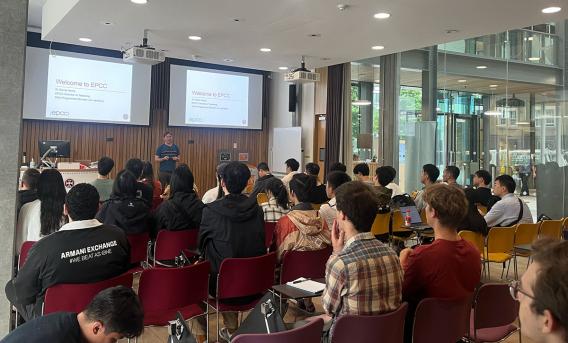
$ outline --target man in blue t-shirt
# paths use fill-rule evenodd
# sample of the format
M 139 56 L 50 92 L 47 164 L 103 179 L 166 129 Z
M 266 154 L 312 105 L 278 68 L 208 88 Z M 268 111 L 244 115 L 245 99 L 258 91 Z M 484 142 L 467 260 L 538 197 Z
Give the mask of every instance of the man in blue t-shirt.
M 180 151 L 177 145 L 173 143 L 173 137 L 172 132 L 165 132 L 163 137 L 164 143 L 157 148 L 155 155 L 155 161 L 160 162 L 159 171 L 159 180 L 162 185 L 163 190 L 169 183 L 172 172 L 176 169 L 176 164 L 179 160 Z

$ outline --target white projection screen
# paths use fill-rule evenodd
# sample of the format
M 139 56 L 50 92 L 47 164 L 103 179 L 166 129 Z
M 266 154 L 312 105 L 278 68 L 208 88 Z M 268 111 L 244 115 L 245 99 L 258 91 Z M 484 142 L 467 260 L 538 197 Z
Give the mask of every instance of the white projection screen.
M 169 126 L 207 127 L 211 128 L 262 129 L 262 110 L 263 76 L 259 74 L 245 73 L 185 66 L 172 64 L 170 73 Z
M 32 119 L 139 125 L 149 125 L 151 74 L 151 66 L 140 64 L 128 64 L 117 58 L 55 50 L 50 53 L 50 49 L 27 47 L 24 96 L 23 119 Z

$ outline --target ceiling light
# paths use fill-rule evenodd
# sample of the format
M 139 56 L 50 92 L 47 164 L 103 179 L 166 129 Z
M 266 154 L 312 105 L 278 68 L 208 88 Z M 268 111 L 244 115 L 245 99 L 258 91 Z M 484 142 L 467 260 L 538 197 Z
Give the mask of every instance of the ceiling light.
M 137 4 L 147 4 L 147 0 L 130 0 L 132 3 Z
M 271 52 L 271 49 L 269 48 L 261 48 L 260 51 L 263 52 Z
M 282 70 L 288 70 L 288 67 L 280 67 L 277 69 Z
M 475 67 L 478 69 L 487 69 L 487 66 L 483 65 L 480 65 Z
M 371 101 L 367 100 L 357 100 L 352 102 L 352 105 L 357 106 L 367 106 L 371 105 Z
M 498 87 L 498 85 L 494 84 L 489 85 L 490 88 L 494 88 Z
M 384 46 L 372 46 L 372 49 L 375 50 L 383 50 L 384 48 Z
M 497 116 L 501 115 L 501 112 L 497 111 L 488 111 L 484 112 L 485 115 L 490 116 Z
M 561 11 L 561 9 L 562 8 L 553 6 L 554 7 L 549 7 L 542 9 L 542 13 L 549 14 L 556 13 Z
M 382 12 L 374 14 L 374 18 L 379 19 L 386 19 L 390 17 L 391 15 L 388 13 L 385 12 Z
M 461 79 L 456 82 L 463 83 L 467 82 L 467 80 L 465 79 Z
M 84 38 L 79 38 L 79 41 L 86 42 L 92 42 L 92 39 L 83 37 Z
M 228 58 L 226 58 L 222 61 L 226 62 L 230 62 L 229 63 L 234 61 L 235 60 Z
M 531 61 L 540 61 L 540 57 L 529 57 L 528 60 Z
M 198 41 L 202 39 L 202 37 L 198 36 L 192 36 L 194 35 L 190 36 L 187 38 L 194 41 Z

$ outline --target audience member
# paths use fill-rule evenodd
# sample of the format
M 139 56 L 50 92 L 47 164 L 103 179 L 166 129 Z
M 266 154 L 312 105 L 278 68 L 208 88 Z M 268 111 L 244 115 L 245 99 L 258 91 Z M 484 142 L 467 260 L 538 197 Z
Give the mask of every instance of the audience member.
M 327 227 L 331 230 L 332 226 L 337 214 L 336 202 L 335 193 L 337 188 L 343 184 L 351 181 L 351 177 L 347 173 L 340 171 L 331 171 L 327 176 L 327 180 L 326 189 L 327 195 L 330 200 L 326 203 L 321 206 L 319 212 L 320 217 L 326 221 Z
M 365 183 L 368 185 L 373 185 L 373 181 L 371 180 L 369 176 L 370 172 L 369 167 L 366 163 L 362 162 L 363 163 L 358 163 L 353 169 L 353 171 L 354 177 L 356 181 L 360 181 Z
M 247 166 L 239 162 L 230 162 L 223 169 L 221 176 L 221 185 L 225 196 L 219 200 L 213 202 L 204 208 L 199 233 L 199 247 L 202 254 L 211 263 L 210 282 L 210 294 L 215 295 L 218 271 L 222 261 L 226 258 L 235 258 L 261 256 L 266 253 L 264 223 L 264 215 L 262 210 L 255 201 L 249 201 L 249 198 L 241 193 L 245 188 L 250 177 L 250 171 Z M 235 331 L 237 327 L 237 314 L 232 312 L 223 312 L 225 327 L 222 331 L 225 337 Z M 243 302 L 250 301 L 252 299 L 244 299 Z
M 62 177 L 59 171 L 55 169 L 44 169 L 39 176 L 38 193 L 38 199 L 22 206 L 17 223 L 16 238 L 16 246 L 18 251 L 24 241 L 37 241 L 41 238 L 57 231 L 66 221 L 63 210 L 65 200 L 66 192 Z
M 143 167 L 141 179 L 141 182 L 152 187 L 153 192 L 152 195 L 153 199 L 155 198 L 159 198 L 162 193 L 162 187 L 159 181 L 155 180 L 154 175 L 152 163 L 148 161 L 143 161 Z M 170 176 L 171 179 L 171 173 Z
M 260 193 L 265 191 L 266 185 L 268 181 L 274 177 L 270 171 L 268 164 L 266 162 L 262 162 L 257 165 L 258 177 L 254 185 L 253 192 L 248 196 L 255 199 L 259 192 Z
M 435 165 L 431 164 L 427 164 L 423 166 L 421 176 L 421 182 L 424 186 L 422 190 L 417 193 L 414 200 L 419 213 L 424 209 L 426 205 L 423 199 L 424 193 L 427 188 L 432 185 L 436 183 L 440 173 L 439 169 Z
M 404 194 L 400 189 L 399 185 L 394 182 L 397 173 L 395 168 L 391 166 L 384 166 L 387 168 L 391 171 L 392 176 L 392 180 L 386 187 L 392 190 L 392 197 Z
M 170 196 L 158 208 L 156 214 L 156 220 L 158 225 L 158 229 L 165 229 L 175 231 L 189 229 L 198 229 L 201 222 L 202 212 L 205 206 L 194 191 L 194 177 L 190 169 L 187 164 L 180 164 L 174 171 L 170 179 Z
M 488 234 L 488 229 L 487 224 L 482 216 L 479 212 L 475 203 L 476 195 L 476 189 L 468 188 L 464 190 L 468 204 L 467 210 L 467 214 L 461 222 L 457 227 L 458 231 L 467 230 L 480 233 L 485 236 Z
M 109 199 L 112 192 L 113 181 L 110 177 L 110 173 L 114 167 L 115 161 L 109 157 L 105 156 L 100 158 L 97 164 L 98 170 L 98 178 L 90 183 L 96 188 L 98 192 L 100 197 L 100 201 L 103 202 Z
M 204 204 L 208 204 L 213 202 L 216 200 L 220 199 L 224 196 L 224 192 L 221 183 L 221 176 L 225 166 L 229 163 L 223 162 L 216 166 L 216 172 L 217 186 L 208 190 L 203 196 L 201 200 Z
M 347 172 L 347 168 L 343 163 L 339 162 L 336 162 L 331 165 L 329 170 L 330 172 L 335 171 L 340 171 L 345 173 Z
M 515 225 L 519 223 L 533 223 L 533 220 L 531 212 L 527 204 L 513 194 L 517 185 L 511 176 L 505 174 L 498 176 L 495 180 L 493 190 L 494 194 L 502 199 L 494 204 L 489 212 L 484 217 L 489 228 L 494 227 L 503 227 Z
M 5 289 L 7 297 L 26 321 L 41 315 L 44 296 L 47 288 L 56 284 L 65 283 L 91 283 L 101 281 L 121 274 L 129 268 L 130 250 L 126 236 L 123 231 L 116 227 L 104 225 L 94 219 L 99 206 L 99 196 L 97 191 L 91 184 L 78 184 L 71 189 L 65 199 L 64 212 L 69 218 L 69 222 L 55 232 L 37 242 L 30 251 L 26 262 L 16 277 L 8 282 Z
M 313 176 L 316 180 L 316 185 L 313 190 L 309 198 L 311 203 L 318 204 L 323 204 L 329 200 L 327 196 L 326 189 L 326 185 L 320 182 L 319 177 L 320 168 L 318 164 L 314 163 L 308 163 L 305 168 L 306 174 Z
M 475 202 L 487 207 L 488 211 L 492 207 L 494 203 L 500 200 L 500 198 L 496 196 L 492 195 L 491 184 L 492 179 L 491 175 L 488 171 L 484 170 L 479 170 L 474 173 L 473 180 L 473 184 L 476 188 L 475 197 Z
M 264 222 L 276 222 L 283 216 L 289 212 L 289 204 L 288 193 L 284 185 L 280 179 L 273 177 L 266 181 L 264 190 L 266 193 L 269 200 L 266 202 L 259 205 L 263 208 L 264 216 Z
M 32 168 L 28 168 L 23 174 L 21 180 L 20 187 L 18 191 L 17 198 L 17 213 L 19 213 L 21 208 L 23 205 L 34 201 L 38 199 L 37 189 L 38 189 L 40 173 L 37 169 Z
M 457 179 L 460 175 L 460 171 L 458 167 L 451 165 L 447 165 L 443 172 L 443 182 L 447 183 L 449 185 L 456 186 L 461 188 L 461 186 L 457 183 Z
M 374 178 L 378 185 L 372 186 L 377 198 L 379 208 L 389 208 L 390 206 L 391 199 L 393 196 L 393 190 L 387 187 L 394 179 L 392 172 L 392 170 L 385 166 L 376 168 L 376 174 Z
M 119 227 L 127 234 L 135 234 L 147 232 L 154 227 L 152 218 L 149 207 L 144 200 L 137 197 L 137 181 L 135 176 L 127 170 L 119 172 L 114 182 L 113 191 L 110 198 L 102 204 L 99 211 L 96 216 L 96 219 L 107 226 L 113 225 Z
M 534 262 L 530 264 L 520 280 L 511 282 L 511 295 L 520 303 L 519 312 L 519 320 L 522 324 L 521 332 L 535 343 L 556 342 L 568 342 L 568 241 L 555 241 L 550 238 L 534 242 L 532 259 Z
M 294 175 L 298 173 L 299 173 L 298 170 L 300 166 L 299 162 L 293 158 L 289 159 L 285 161 L 287 175 L 286 175 L 282 178 L 282 182 L 283 182 L 287 189 L 289 189 L 289 183 Z
M 137 181 L 136 186 L 137 191 L 136 196 L 144 200 L 148 206 L 152 206 L 153 194 L 153 190 L 151 185 L 146 184 L 142 182 L 142 174 L 144 166 L 143 162 L 137 158 L 129 159 L 126 164 L 125 169 L 131 172 L 135 177 Z
M 111 287 L 98 293 L 86 308 L 81 313 L 59 312 L 39 317 L 19 327 L 3 339 L 3 343 L 17 343 L 21 342 L 32 343 L 57 342 L 76 343 L 90 343 L 115 342 L 124 338 L 134 338 L 140 336 L 144 326 L 144 316 L 143 309 L 137 296 L 132 289 L 123 286 Z

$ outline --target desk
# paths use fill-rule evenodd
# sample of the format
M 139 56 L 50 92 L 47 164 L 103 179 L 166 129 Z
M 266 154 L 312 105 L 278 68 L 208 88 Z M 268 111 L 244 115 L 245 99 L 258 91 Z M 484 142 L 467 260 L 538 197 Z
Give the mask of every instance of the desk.
M 282 298 L 286 296 L 286 299 L 292 299 L 296 300 L 309 298 L 318 297 L 322 295 L 322 293 L 315 293 L 304 291 L 298 288 L 291 286 L 286 285 L 288 284 L 281 284 L 272 286 L 273 293 L 279 298 L 279 307 L 282 311 Z M 319 282 L 324 284 L 326 279 L 322 278 L 320 279 L 314 279 L 313 281 Z
M 65 187 L 67 192 L 75 185 L 81 183 L 89 183 L 97 179 L 98 175 L 98 169 L 57 169 L 62 175 Z M 27 168 L 20 168 L 20 181 L 23 174 Z

